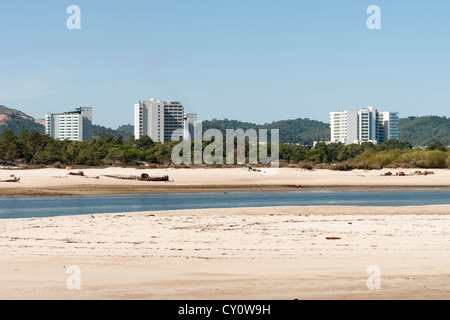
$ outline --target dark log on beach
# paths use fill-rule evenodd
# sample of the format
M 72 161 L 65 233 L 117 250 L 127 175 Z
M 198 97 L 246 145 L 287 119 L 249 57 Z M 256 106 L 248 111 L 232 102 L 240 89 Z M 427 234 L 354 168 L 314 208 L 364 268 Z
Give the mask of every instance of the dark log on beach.
M 69 172 L 69 175 L 78 176 L 84 176 L 84 172 L 82 171 L 78 171 L 80 172 Z
M 19 182 L 20 180 L 20 178 L 15 177 L 11 179 L 1 180 L 0 181 L 1 182 L 14 182 L 12 183 L 16 182 Z
M 110 175 L 103 175 L 106 177 L 118 179 L 127 180 L 146 181 L 160 181 L 164 182 L 165 181 L 169 181 L 169 176 L 155 177 L 150 177 L 147 173 L 146 175 L 145 173 L 140 176 L 130 176 Z

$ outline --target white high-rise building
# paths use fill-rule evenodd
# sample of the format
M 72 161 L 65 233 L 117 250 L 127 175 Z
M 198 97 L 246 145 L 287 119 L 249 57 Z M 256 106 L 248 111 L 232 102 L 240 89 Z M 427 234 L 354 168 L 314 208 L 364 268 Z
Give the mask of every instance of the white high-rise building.
M 190 114 L 185 114 L 184 119 L 184 140 L 194 140 L 195 127 L 197 122 L 197 114 L 188 113 Z
M 330 112 L 331 142 L 340 142 L 347 145 L 349 144 L 365 142 L 371 142 L 375 144 L 384 142 L 391 139 L 399 139 L 399 128 L 398 130 L 399 118 L 397 112 L 381 112 L 373 107 L 367 107 L 357 111 L 346 111 Z
M 372 107 L 362 108 L 359 112 L 358 110 L 359 124 L 359 136 L 358 138 L 359 142 L 369 142 L 378 143 L 377 135 L 378 129 L 378 111 Z
M 149 136 L 153 141 L 163 143 L 171 141 L 172 133 L 177 130 L 185 130 L 184 138 L 187 139 L 186 132 L 193 132 L 193 126 L 198 117 L 194 114 L 184 114 L 184 106 L 179 102 L 168 102 L 155 99 L 151 99 L 149 100 L 142 100 L 134 105 L 134 111 L 135 117 L 134 121 L 135 127 L 135 139 L 139 139 L 143 136 Z
M 379 115 L 379 128 L 380 132 L 379 133 L 381 141 L 386 141 L 391 139 L 395 139 L 399 140 L 400 131 L 399 130 L 399 121 L 400 121 L 399 117 L 398 112 L 381 112 Z
M 76 111 L 54 114 L 48 112 L 45 117 L 45 133 L 55 139 L 65 140 L 66 139 L 74 141 L 88 141 L 92 139 L 92 108 L 88 107 L 78 107 Z
M 358 111 L 340 111 L 336 112 L 330 112 L 331 136 L 331 142 L 340 142 L 346 144 L 352 144 L 353 142 L 358 140 L 358 132 L 359 128 L 358 119 Z

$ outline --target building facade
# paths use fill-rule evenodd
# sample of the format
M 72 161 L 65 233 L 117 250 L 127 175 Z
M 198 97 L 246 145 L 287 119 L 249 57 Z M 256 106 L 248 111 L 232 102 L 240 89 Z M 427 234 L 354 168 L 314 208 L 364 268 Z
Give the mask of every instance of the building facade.
M 397 112 L 381 112 L 373 107 L 367 107 L 357 111 L 346 111 L 330 112 L 331 142 L 340 142 L 346 144 L 346 145 L 355 143 L 370 142 L 375 144 L 382 143 L 391 139 L 399 139 L 399 131 L 398 127 L 399 121 L 399 117 Z
M 190 113 L 184 115 L 184 140 L 194 140 L 195 128 L 197 121 L 197 114 Z
M 138 139 L 144 136 L 149 136 L 153 141 L 163 143 L 171 141 L 173 132 L 177 130 L 184 130 L 183 138 L 188 139 L 186 132 L 193 133 L 193 127 L 197 119 L 197 114 L 184 114 L 184 106 L 179 102 L 168 102 L 155 99 L 151 99 L 149 100 L 142 100 L 134 105 L 134 111 L 135 139 Z
M 63 140 L 82 141 L 88 141 L 92 139 L 92 108 L 88 107 L 80 107 L 75 110 L 76 111 L 54 114 L 48 112 L 45 117 L 45 133 L 55 139 Z

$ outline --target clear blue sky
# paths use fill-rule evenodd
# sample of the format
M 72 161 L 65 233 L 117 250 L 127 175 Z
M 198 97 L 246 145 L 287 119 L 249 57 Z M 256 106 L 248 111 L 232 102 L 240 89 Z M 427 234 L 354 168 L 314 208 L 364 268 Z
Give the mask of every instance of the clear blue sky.
M 133 122 L 133 105 L 137 100 L 155 98 L 183 102 L 186 112 L 196 112 L 201 120 L 229 118 L 258 123 L 287 119 L 308 118 L 327 122 L 329 111 L 374 106 L 384 110 L 399 111 L 401 117 L 413 115 L 450 115 L 450 1 L 364 0 L 312 0 L 308 1 L 218 0 L 149 1 L 145 0 L 111 1 L 101 0 L 9 1 L 1 0 L 0 8 L 0 104 L 19 109 L 37 118 L 43 118 L 46 111 L 58 112 L 70 110 L 78 106 L 94 107 L 94 123 L 114 128 L 120 125 Z M 367 7 L 374 4 L 381 8 L 381 30 L 370 30 L 366 27 Z M 81 8 L 81 30 L 67 30 L 67 7 L 73 3 Z

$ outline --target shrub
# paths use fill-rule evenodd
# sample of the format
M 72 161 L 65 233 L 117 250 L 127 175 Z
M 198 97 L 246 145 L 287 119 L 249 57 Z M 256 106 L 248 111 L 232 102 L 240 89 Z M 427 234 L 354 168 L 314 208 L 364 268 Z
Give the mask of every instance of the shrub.
M 429 152 L 428 152 L 426 156 L 427 167 L 430 168 L 446 168 L 447 166 L 446 162 L 447 158 L 447 153 L 439 150 L 434 150 Z
M 304 169 L 308 170 L 312 170 L 313 168 L 312 164 L 308 162 L 304 161 L 302 161 L 298 163 L 298 167 Z
M 348 171 L 352 170 L 352 168 L 349 164 L 348 162 L 341 162 L 343 163 L 338 163 L 334 165 L 330 166 L 330 169 L 336 171 Z
M 62 165 L 61 162 L 58 161 L 54 163 L 53 166 L 55 168 L 62 169 L 66 167 Z

